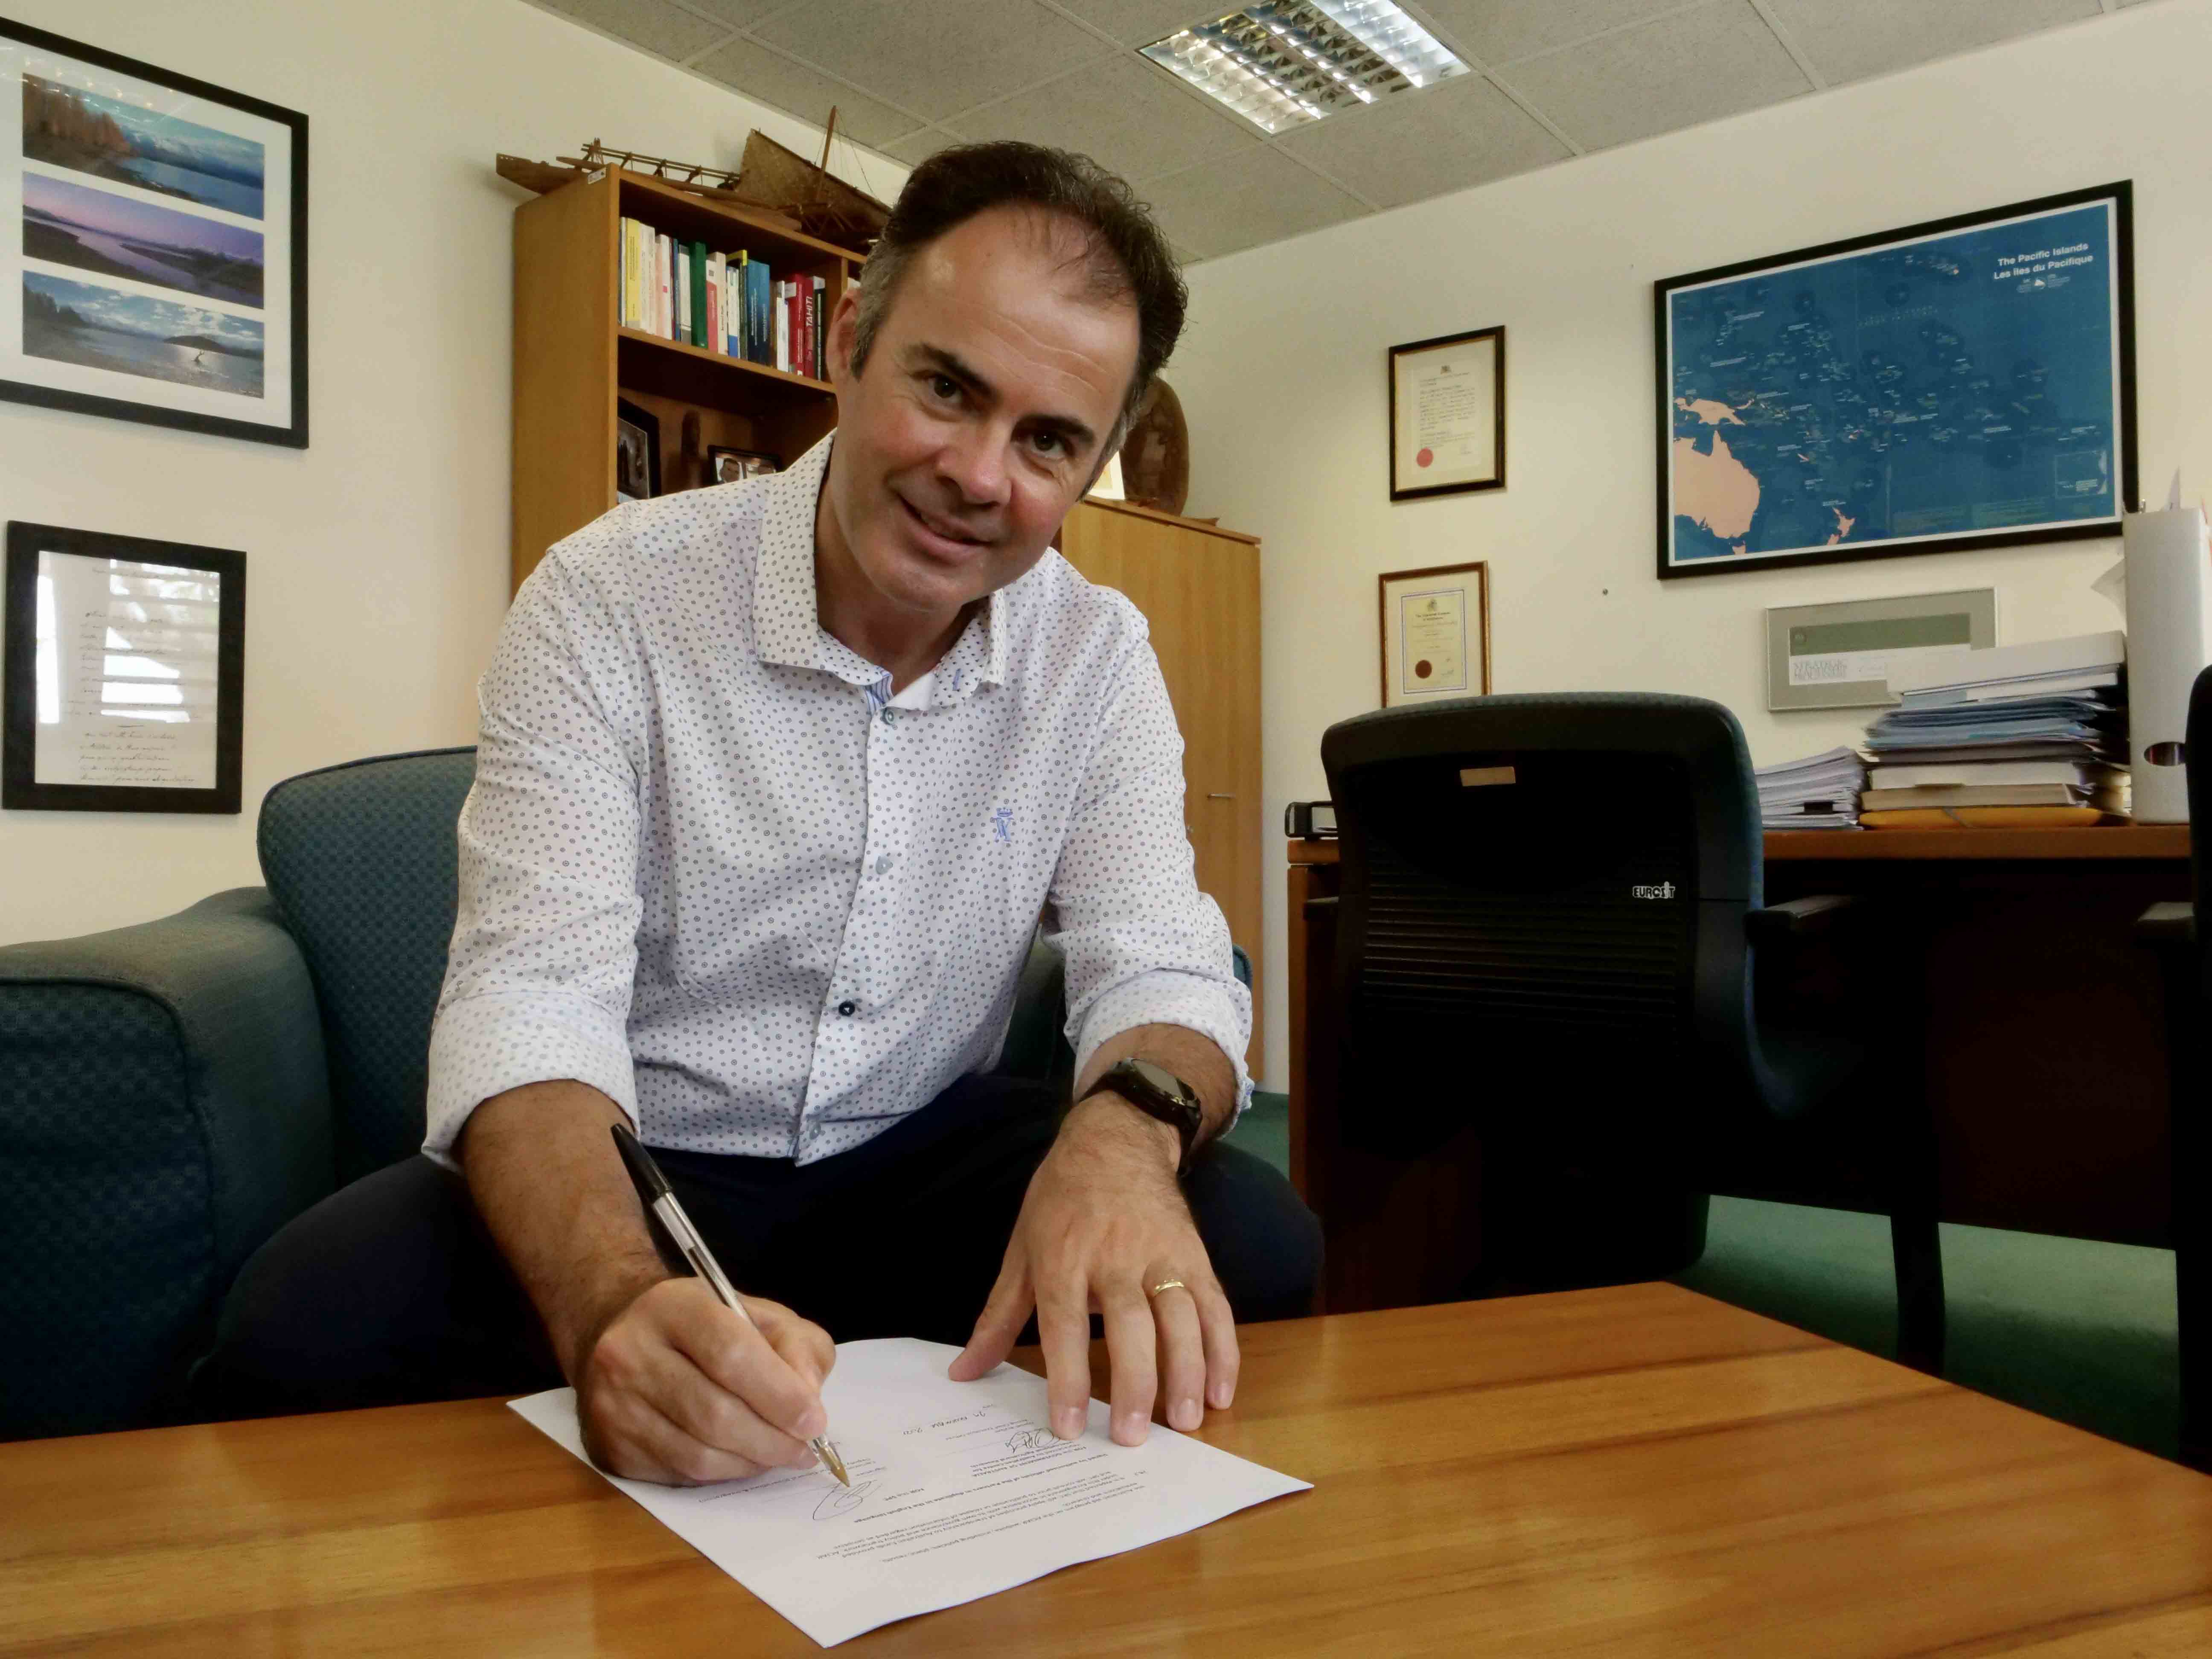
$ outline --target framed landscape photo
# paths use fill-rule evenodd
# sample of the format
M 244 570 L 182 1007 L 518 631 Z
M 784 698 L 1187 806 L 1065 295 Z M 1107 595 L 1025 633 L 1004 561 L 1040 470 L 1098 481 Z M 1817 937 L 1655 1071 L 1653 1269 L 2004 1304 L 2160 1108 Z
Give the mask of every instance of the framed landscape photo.
M 1486 564 L 1477 562 L 1381 574 L 1378 579 L 1382 707 L 1462 696 L 1486 695 L 1490 692 L 1489 614 Z
M 1502 325 L 1391 347 L 1389 352 L 1391 477 L 1390 499 L 1395 501 L 1504 488 L 1505 481 L 1505 338 Z
M 1658 457 L 1657 574 L 1662 578 L 2111 535 L 2137 500 L 2130 185 L 2123 181 L 1662 280 L 1655 284 Z
M 307 446 L 307 118 L 297 112 L 0 18 L 0 398 L 298 447 Z
M 235 813 L 240 810 L 245 580 L 243 553 L 21 522 L 9 524 L 6 535 L 4 653 L 0 653 L 0 805 L 10 809 Z

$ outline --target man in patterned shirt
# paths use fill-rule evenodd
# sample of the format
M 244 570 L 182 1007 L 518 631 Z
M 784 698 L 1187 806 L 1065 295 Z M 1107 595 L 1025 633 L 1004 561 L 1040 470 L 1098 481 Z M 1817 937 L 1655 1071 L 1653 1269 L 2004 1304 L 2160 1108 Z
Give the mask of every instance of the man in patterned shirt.
M 278 1234 L 244 1273 L 202 1387 L 232 1409 L 298 1409 L 574 1382 L 588 1447 L 611 1472 L 665 1482 L 713 1481 L 809 1461 L 836 1338 L 910 1334 L 961 1342 L 954 1377 L 991 1370 L 1036 1316 L 1056 1434 L 1079 1434 L 1087 1417 L 1091 1316 L 1100 1316 L 1112 1355 L 1111 1435 L 1137 1443 L 1157 1407 L 1179 1429 L 1231 1402 L 1239 1364 L 1235 1322 L 1305 1312 L 1319 1267 L 1318 1226 L 1273 1170 L 1216 1141 L 1243 1104 L 1249 1008 L 1218 908 L 1196 889 L 1182 811 L 1181 743 L 1141 617 L 1121 596 L 1084 582 L 1048 544 L 1105 464 L 1182 328 L 1185 295 L 1165 242 L 1123 184 L 1079 156 L 1001 143 L 942 152 L 914 173 L 865 271 L 830 326 L 838 428 L 782 475 L 623 506 L 553 550 L 518 594 L 483 684 L 477 778 L 460 823 L 460 906 L 432 1046 L 426 1155 L 356 1182 Z M 991 1074 L 1039 915 L 1064 951 L 1077 1079 L 1071 1092 Z M 750 1326 L 661 1263 L 607 1129 L 634 1122 L 734 1281 L 750 1291 Z

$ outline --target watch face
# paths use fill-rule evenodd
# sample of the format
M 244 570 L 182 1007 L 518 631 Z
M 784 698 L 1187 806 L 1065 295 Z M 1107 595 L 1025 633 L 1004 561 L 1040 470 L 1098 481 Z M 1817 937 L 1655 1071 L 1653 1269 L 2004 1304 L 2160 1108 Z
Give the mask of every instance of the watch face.
M 1140 1059 L 1133 1059 L 1125 1063 L 1154 1089 L 1171 1101 L 1193 1105 L 1197 1104 L 1192 1093 L 1177 1076 L 1154 1063 Z

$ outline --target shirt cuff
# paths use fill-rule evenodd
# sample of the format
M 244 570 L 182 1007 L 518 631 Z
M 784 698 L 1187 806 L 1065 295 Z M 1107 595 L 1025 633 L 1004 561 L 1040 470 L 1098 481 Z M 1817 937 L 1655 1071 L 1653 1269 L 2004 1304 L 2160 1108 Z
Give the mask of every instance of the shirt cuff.
M 439 1009 L 430 1036 L 424 1154 L 446 1169 L 457 1169 L 451 1150 L 471 1113 L 485 1099 L 531 1083 L 573 1079 L 607 1095 L 636 1126 L 635 1071 L 624 1020 L 580 993 L 488 992 L 449 1003 Z
M 1226 981 L 1169 969 L 1144 972 L 1097 996 L 1089 1006 L 1076 1047 L 1075 1075 L 1080 1077 L 1098 1048 L 1111 1038 L 1141 1025 L 1156 1024 L 1182 1026 L 1208 1038 L 1231 1060 L 1237 1081 L 1235 1111 L 1221 1133 L 1227 1133 L 1249 1105 L 1254 1087 L 1243 1059 L 1250 1030 L 1250 994 L 1239 980 Z

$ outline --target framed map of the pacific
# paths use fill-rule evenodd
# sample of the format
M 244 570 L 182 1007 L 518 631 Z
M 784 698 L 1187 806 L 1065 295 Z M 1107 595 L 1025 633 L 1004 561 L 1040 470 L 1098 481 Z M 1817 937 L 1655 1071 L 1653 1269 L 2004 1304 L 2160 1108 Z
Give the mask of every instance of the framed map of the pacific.
M 2119 182 L 1662 280 L 1655 284 L 1658 413 L 1658 575 L 1664 578 L 2113 534 L 2137 499 L 2130 185 Z

